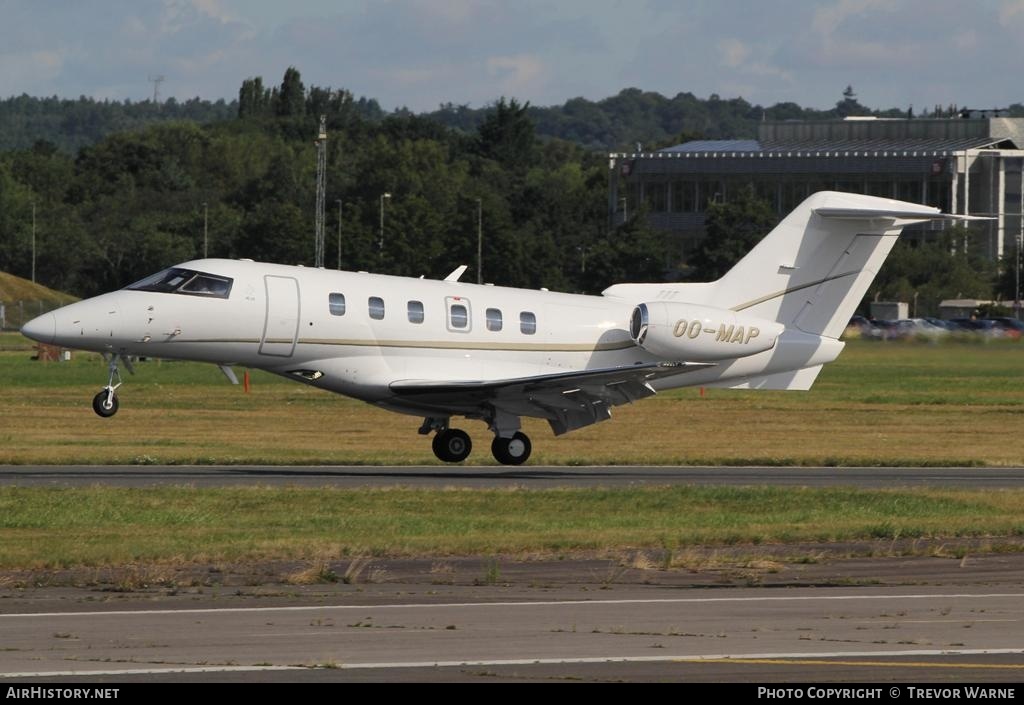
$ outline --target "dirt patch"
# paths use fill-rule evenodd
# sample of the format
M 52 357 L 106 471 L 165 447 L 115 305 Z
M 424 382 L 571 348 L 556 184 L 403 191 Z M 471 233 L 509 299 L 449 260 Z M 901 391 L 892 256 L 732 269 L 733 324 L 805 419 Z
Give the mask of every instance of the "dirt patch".
M 756 586 L 768 588 L 807 587 L 987 585 L 1020 585 L 1024 580 L 1024 540 L 963 539 L 950 541 L 913 541 L 688 548 L 677 552 L 642 550 L 597 554 L 387 558 L 323 559 L 317 562 L 279 561 L 244 564 L 139 565 L 55 570 L 11 571 L 0 573 L 0 611 L 73 610 L 86 603 L 102 602 L 133 608 L 157 602 L 194 606 L 211 600 L 283 604 L 312 598 L 380 601 L 388 597 L 417 595 L 421 599 L 448 599 L 464 595 L 504 597 L 511 591 L 521 595 L 569 590 L 585 593 L 629 586 L 655 590 L 718 587 Z

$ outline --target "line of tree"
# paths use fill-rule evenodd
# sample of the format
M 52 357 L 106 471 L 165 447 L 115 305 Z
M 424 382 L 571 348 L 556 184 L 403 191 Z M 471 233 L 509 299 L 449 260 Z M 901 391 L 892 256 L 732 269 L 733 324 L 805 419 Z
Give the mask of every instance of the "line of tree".
M 504 285 L 596 293 L 616 281 L 658 281 L 675 271 L 699 280 L 713 279 L 773 225 L 770 209 L 752 195 L 710 208 L 706 245 L 687 263 L 674 261 L 669 237 L 648 227 L 643 209 L 631 210 L 629 222 L 612 229 L 607 216 L 607 159 L 603 151 L 588 150 L 575 141 L 540 136 L 534 107 L 502 98 L 489 108 L 473 128 L 447 126 L 433 117 L 403 112 L 384 115 L 376 104 L 331 87 L 305 87 L 297 70 L 290 67 L 280 85 L 266 87 L 258 76 L 243 81 L 233 115 L 202 124 L 190 119 L 159 121 L 122 130 L 71 153 L 51 141 L 37 140 L 31 147 L 0 152 L 0 270 L 26 277 L 30 274 L 32 208 L 36 211 L 37 281 L 82 297 L 117 288 L 167 266 L 202 256 L 205 214 L 211 256 L 311 265 L 314 251 L 315 138 L 320 114 L 327 117 L 327 265 L 336 266 L 339 254 L 337 234 L 341 225 L 340 259 L 344 268 L 441 278 L 461 263 L 476 267 L 477 208 L 483 213 L 483 279 Z M 949 295 L 990 295 L 992 272 L 971 264 L 984 282 L 948 282 Z M 650 95 L 624 91 L 619 97 L 640 106 Z M 907 286 L 919 286 L 914 274 L 906 274 Z M 384 217 L 383 250 L 379 246 L 382 208 Z
M 29 148 L 38 140 L 47 140 L 70 154 L 109 135 L 161 122 L 191 121 L 201 124 L 255 117 L 317 115 L 330 109 L 329 103 L 342 99 L 352 102 L 351 109 L 369 122 L 379 122 L 388 116 L 405 118 L 415 113 L 403 107 L 387 114 L 373 98 L 353 98 L 348 92 L 319 87 L 304 90 L 299 72 L 292 68 L 280 85 L 264 85 L 261 77 L 249 78 L 243 83 L 237 100 L 212 102 L 195 98 L 180 103 L 172 97 L 162 102 L 98 101 L 83 96 L 75 100 L 21 96 L 0 100 L 0 151 Z M 765 106 L 750 103 L 742 98 L 722 98 L 714 93 L 705 100 L 684 92 L 671 97 L 627 87 L 616 95 L 595 102 L 579 96 L 557 106 L 529 106 L 527 113 L 539 137 L 571 141 L 587 149 L 603 151 L 633 149 L 639 143 L 651 149 L 679 142 L 686 136 L 717 139 L 756 138 L 758 123 L 764 120 L 822 119 L 861 115 L 885 117 L 915 117 L 913 106 L 876 110 L 862 105 L 850 86 L 831 109 L 819 110 L 788 102 Z M 446 103 L 420 116 L 468 135 L 474 135 L 495 107 L 490 105 L 479 108 Z M 915 113 L 917 117 L 955 117 L 959 107 L 938 105 Z M 1009 116 L 1024 117 L 1024 104 L 1016 103 L 1008 107 Z
M 715 94 L 704 100 L 685 92 L 669 97 L 635 88 L 624 89 L 614 96 L 594 102 L 579 96 L 559 106 L 529 108 L 529 113 L 540 136 L 568 140 L 594 150 L 633 150 L 638 143 L 648 149 L 655 149 L 691 139 L 731 139 L 756 138 L 759 123 L 763 121 L 836 119 L 850 116 L 915 117 L 913 106 L 879 110 L 866 107 L 858 101 L 852 87 L 848 86 L 833 108 L 822 110 L 802 107 L 796 103 L 786 102 L 765 106 L 750 103 L 741 97 L 725 99 Z M 427 116 L 447 126 L 470 133 L 476 130 L 489 114 L 490 107 L 476 109 L 446 102 Z M 915 115 L 920 118 L 954 116 L 960 113 L 956 106 L 937 106 L 932 111 L 924 110 Z M 1009 116 L 1024 117 L 1024 104 L 1016 103 L 1007 108 Z
M 237 113 L 237 102 L 220 100 L 213 102 L 196 98 L 181 102 L 171 98 L 159 103 L 147 100 L 142 102 L 99 100 L 83 96 L 77 99 L 63 99 L 56 96 L 39 98 L 23 95 L 0 100 L 0 152 L 28 148 L 40 140 L 47 141 L 68 154 L 75 154 L 83 147 L 95 144 L 110 135 L 125 131 L 138 130 L 157 123 L 188 121 L 202 124 L 230 119 Z
M 202 255 L 204 213 L 208 223 L 210 256 L 311 264 L 314 248 L 315 159 L 314 142 L 320 113 L 327 117 L 327 264 L 336 265 L 340 200 L 343 268 L 442 277 L 460 263 L 475 265 L 478 201 L 483 217 L 485 279 L 499 284 L 591 292 L 620 279 L 657 279 L 665 269 L 664 240 L 639 217 L 612 233 L 606 215 L 606 159 L 565 141 L 539 142 L 526 105 L 502 98 L 473 135 L 453 130 L 425 117 L 402 113 L 373 120 L 347 91 L 303 86 L 298 71 L 290 68 L 281 85 L 266 89 L 259 78 L 247 79 L 241 89 L 236 118 L 201 125 L 188 121 L 168 121 L 114 134 L 71 155 L 47 141 L 0 154 L 0 269 L 26 277 L 30 271 L 31 210 L 36 206 L 37 279 L 48 286 L 84 296 L 116 288 L 164 267 Z M 385 209 L 384 248 L 379 250 L 381 206 Z

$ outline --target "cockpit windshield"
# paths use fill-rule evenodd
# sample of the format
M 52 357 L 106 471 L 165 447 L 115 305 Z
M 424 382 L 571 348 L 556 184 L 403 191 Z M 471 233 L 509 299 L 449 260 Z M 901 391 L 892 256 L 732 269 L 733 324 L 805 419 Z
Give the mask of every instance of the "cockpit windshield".
M 129 290 L 135 290 L 203 296 L 228 299 L 234 279 L 181 268 L 171 268 L 145 278 L 126 287 Z

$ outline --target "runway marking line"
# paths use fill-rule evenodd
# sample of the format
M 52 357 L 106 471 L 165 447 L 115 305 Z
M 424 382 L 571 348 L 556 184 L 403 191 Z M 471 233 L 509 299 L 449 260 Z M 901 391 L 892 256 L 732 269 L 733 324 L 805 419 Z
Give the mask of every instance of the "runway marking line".
M 719 663 L 765 665 L 807 665 L 873 667 L 910 668 L 967 669 L 1018 670 L 1024 670 L 1024 664 L 988 664 L 974 663 L 968 664 L 925 662 L 921 661 L 913 662 L 857 661 L 814 659 L 778 659 L 728 658 L 721 659 L 684 659 L 680 662 L 695 663 Z
M 803 660 L 835 665 L 843 662 L 823 660 L 827 658 L 849 658 L 911 656 L 1024 655 L 1024 649 L 963 649 L 959 650 L 922 650 L 813 653 L 807 652 L 730 655 L 726 654 L 676 656 L 622 656 L 563 658 L 542 658 L 445 661 L 344 663 L 332 664 L 330 669 L 347 670 L 365 670 L 495 666 L 563 665 L 611 663 L 697 663 L 706 662 L 799 664 Z M 327 667 L 314 664 L 307 666 L 218 666 L 96 670 L 6 673 L 0 673 L 0 678 L 57 677 L 111 675 L 135 675 L 232 671 L 254 671 L 314 670 Z M 909 664 L 880 662 L 882 666 L 904 667 Z
M 640 604 L 693 604 L 815 601 L 892 600 L 951 599 L 961 598 L 984 599 L 1024 599 L 1024 593 L 958 593 L 954 594 L 895 594 L 873 595 L 808 595 L 752 597 L 674 598 L 648 599 L 536 601 L 501 602 L 441 603 L 418 603 L 367 605 L 310 605 L 267 607 L 194 608 L 186 609 L 89 611 L 0 614 L 0 619 L 44 617 L 107 616 L 130 615 L 175 615 L 225 613 L 298 612 L 347 610 L 372 610 L 487 607 L 545 607 L 623 605 Z

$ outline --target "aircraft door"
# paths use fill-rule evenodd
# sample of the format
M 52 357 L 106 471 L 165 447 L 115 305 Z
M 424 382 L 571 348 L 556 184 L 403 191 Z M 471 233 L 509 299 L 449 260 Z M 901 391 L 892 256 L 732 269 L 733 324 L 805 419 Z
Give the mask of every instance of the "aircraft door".
M 265 275 L 266 299 L 266 315 L 264 331 L 259 350 L 260 354 L 272 356 L 289 357 L 293 354 L 296 343 L 299 324 L 300 312 L 299 286 L 296 278 Z

